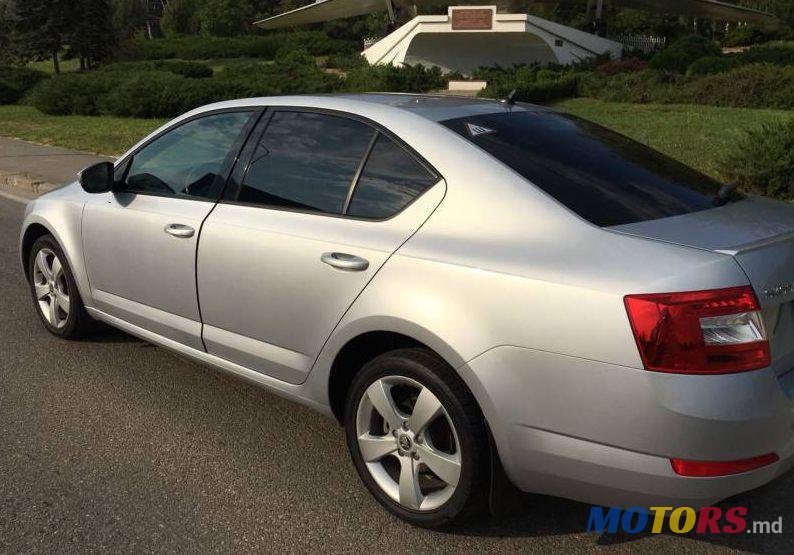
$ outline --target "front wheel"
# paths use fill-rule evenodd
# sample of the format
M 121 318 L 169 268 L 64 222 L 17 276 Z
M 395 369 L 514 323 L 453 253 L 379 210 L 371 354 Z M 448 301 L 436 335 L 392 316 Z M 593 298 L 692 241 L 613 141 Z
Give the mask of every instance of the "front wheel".
M 438 528 L 461 522 L 479 513 L 486 505 L 489 471 L 488 441 L 484 420 L 471 394 L 454 370 L 430 352 L 420 349 L 401 349 L 381 355 L 365 365 L 352 384 L 346 407 L 345 424 L 348 447 L 360 477 L 377 500 L 395 515 L 416 525 Z
M 92 321 L 86 312 L 78 291 L 73 273 L 63 252 L 55 239 L 49 235 L 44 235 L 36 240 L 32 246 L 29 258 L 29 270 L 30 290 L 37 313 L 46 329 L 53 334 L 64 339 L 71 339 L 81 337 L 90 330 Z

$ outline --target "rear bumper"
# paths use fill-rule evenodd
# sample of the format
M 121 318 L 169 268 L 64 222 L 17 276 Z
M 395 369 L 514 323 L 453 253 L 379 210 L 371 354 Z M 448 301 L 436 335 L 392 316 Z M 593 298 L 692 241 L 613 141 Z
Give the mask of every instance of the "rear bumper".
M 794 372 L 780 380 L 771 370 L 719 376 L 684 376 L 651 372 L 515 347 L 499 347 L 479 356 L 460 370 L 474 392 L 491 427 L 503 466 L 513 484 L 525 491 L 554 495 L 607 506 L 703 506 L 767 483 L 794 465 L 794 405 L 789 395 L 794 396 Z M 777 463 L 747 473 L 715 478 L 691 478 L 674 474 L 669 458 L 710 461 L 743 459 L 774 452 L 781 458 Z

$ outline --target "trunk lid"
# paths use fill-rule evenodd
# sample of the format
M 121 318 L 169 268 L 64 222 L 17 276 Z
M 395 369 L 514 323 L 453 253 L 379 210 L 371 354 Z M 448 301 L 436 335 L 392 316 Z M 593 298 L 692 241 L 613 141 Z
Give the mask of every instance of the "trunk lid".
M 611 227 L 611 231 L 722 253 L 734 257 L 747 276 L 761 304 L 771 346 L 774 370 L 780 375 L 794 370 L 794 205 L 763 198 L 750 198 L 745 200 L 714 209 L 666 218 Z

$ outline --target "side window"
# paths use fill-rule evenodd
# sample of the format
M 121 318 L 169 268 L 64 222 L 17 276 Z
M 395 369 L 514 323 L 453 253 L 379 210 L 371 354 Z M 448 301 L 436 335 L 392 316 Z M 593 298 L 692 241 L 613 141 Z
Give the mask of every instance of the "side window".
M 376 132 L 366 124 L 347 118 L 318 113 L 277 111 L 272 117 L 254 153 L 253 158 L 240 190 L 238 200 L 270 206 L 293 208 L 333 214 L 342 214 L 348 193 L 363 158 Z
M 373 148 L 354 191 L 347 213 L 347 215 L 366 218 L 381 219 L 394 215 L 440 180 L 421 164 L 403 148 L 387 137 L 381 134 Z
M 252 113 L 248 112 L 227 112 L 207 116 L 187 122 L 161 136 L 135 154 L 130 164 L 123 190 L 130 192 L 180 197 L 217 199 L 224 184 L 220 174 L 226 159 Z

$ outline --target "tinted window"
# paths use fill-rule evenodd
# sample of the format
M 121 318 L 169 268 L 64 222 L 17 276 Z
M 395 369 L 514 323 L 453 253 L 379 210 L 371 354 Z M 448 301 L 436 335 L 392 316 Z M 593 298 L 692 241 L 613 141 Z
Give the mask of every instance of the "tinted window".
M 346 118 L 306 112 L 276 112 L 271 119 L 255 151 L 252 163 L 244 179 L 238 200 L 247 202 L 337 214 L 341 214 L 351 185 L 363 158 L 374 136 L 374 130 L 365 124 Z
M 355 188 L 347 214 L 359 217 L 382 219 L 393 215 L 400 211 L 414 199 L 436 183 L 439 179 L 431 173 L 410 154 L 390 139 L 380 134 L 367 161 L 358 183 Z
M 134 156 L 127 175 L 125 190 L 131 192 L 214 199 L 218 198 L 223 187 L 223 180 L 220 174 L 229 153 L 251 115 L 251 112 L 231 112 L 211 115 L 190 121 L 170 131 L 153 141 Z
M 721 187 L 718 182 L 641 144 L 594 124 L 571 116 L 547 112 L 514 111 L 445 121 L 445 125 L 467 138 L 509 166 L 579 215 L 597 225 L 610 226 L 661 218 L 713 208 L 715 198 Z M 731 199 L 741 198 L 737 193 Z

